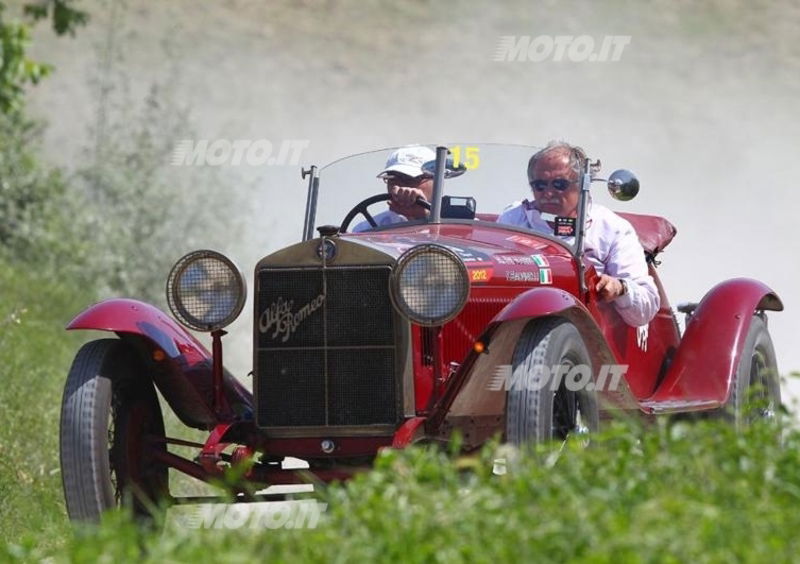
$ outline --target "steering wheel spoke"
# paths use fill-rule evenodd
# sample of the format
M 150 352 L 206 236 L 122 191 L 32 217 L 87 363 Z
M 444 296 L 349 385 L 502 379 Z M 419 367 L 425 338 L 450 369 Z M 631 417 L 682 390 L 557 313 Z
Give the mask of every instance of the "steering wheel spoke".
M 366 207 L 364 207 L 360 212 L 364 217 L 370 225 L 370 226 L 374 228 L 377 227 L 377 223 L 374 219 L 373 217 L 368 211 Z

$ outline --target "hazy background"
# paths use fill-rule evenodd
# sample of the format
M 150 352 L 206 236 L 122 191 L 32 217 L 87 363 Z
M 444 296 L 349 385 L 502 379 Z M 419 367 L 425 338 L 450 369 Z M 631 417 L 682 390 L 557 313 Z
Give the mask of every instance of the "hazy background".
M 69 169 L 77 169 L 102 139 L 108 122 L 143 104 L 147 95 L 176 113 L 187 110 L 194 139 L 309 139 L 301 164 L 321 164 L 353 152 L 416 142 L 472 141 L 541 144 L 558 137 L 583 146 L 592 157 L 603 159 L 605 172 L 622 167 L 634 169 L 643 184 L 639 197 L 629 204 L 613 203 L 615 209 L 664 215 L 678 227 L 678 236 L 663 255 L 660 272 L 672 304 L 698 299 L 716 283 L 728 277 L 749 276 L 763 280 L 781 295 L 787 311 L 769 316 L 781 371 L 800 370 L 798 265 L 796 227 L 800 89 L 800 6 L 791 2 L 518 2 L 385 2 L 346 0 L 291 1 L 80 1 L 93 20 L 72 39 L 56 38 L 44 27 L 37 28 L 32 55 L 56 65 L 56 73 L 31 92 L 30 113 L 49 122 L 44 138 L 47 158 Z M 232 198 L 247 202 L 223 221 L 239 232 L 209 231 L 205 244 L 231 254 L 250 273 L 257 258 L 300 238 L 306 191 L 297 167 L 236 167 L 207 171 Z M 494 55 L 499 36 L 578 35 L 631 35 L 619 62 L 495 62 Z M 226 360 L 240 376 L 250 369 L 249 314 L 237 321 Z M 482 210 L 499 209 L 507 202 L 481 201 Z M 528 191 L 521 176 L 519 198 Z

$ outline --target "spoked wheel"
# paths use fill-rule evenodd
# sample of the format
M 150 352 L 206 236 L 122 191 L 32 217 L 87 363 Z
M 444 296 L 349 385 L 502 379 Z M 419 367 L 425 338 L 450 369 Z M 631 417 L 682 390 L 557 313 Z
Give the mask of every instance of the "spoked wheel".
M 154 387 L 133 351 L 122 340 L 104 339 L 88 343 L 80 349 L 74 360 L 68 376 L 62 403 L 60 439 L 61 470 L 68 514 L 72 521 L 97 522 L 104 510 L 128 504 L 136 517 L 147 518 L 152 516 L 162 498 L 168 497 L 168 468 L 154 460 L 153 452 L 166 449 L 163 420 Z
M 774 347 L 764 318 L 758 314 L 753 316 L 742 351 L 738 366 L 733 380 L 730 394 L 722 412 L 727 417 L 733 419 L 737 427 L 762 419 L 775 419 L 779 412 L 781 404 L 780 383 Z
M 588 444 L 589 433 L 598 429 L 596 424 L 591 428 L 592 419 L 591 412 L 596 410 L 596 403 L 593 397 L 568 390 L 563 380 L 553 396 L 553 429 L 551 438 L 563 441 L 572 436 L 583 440 L 584 444 Z M 574 366 L 567 358 L 563 364 L 570 369 Z
M 553 391 L 553 375 L 560 371 L 563 376 L 575 367 L 583 367 L 591 371 L 591 361 L 585 345 L 575 326 L 564 319 L 549 318 L 531 321 L 523 332 L 513 355 L 512 382 L 507 394 L 506 415 L 506 440 L 515 445 L 543 443 L 552 440 L 564 441 L 571 436 L 581 437 L 588 441 L 589 434 L 599 429 L 599 414 L 595 390 L 585 388 L 570 391 L 563 377 Z

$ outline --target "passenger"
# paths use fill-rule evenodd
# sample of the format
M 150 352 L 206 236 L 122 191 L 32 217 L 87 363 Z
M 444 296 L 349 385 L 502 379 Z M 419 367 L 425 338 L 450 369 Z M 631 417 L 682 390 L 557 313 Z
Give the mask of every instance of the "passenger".
M 652 320 L 660 307 L 660 297 L 653 279 L 649 275 L 643 249 L 631 224 L 607 208 L 589 201 L 584 242 L 585 256 L 600 276 L 595 288 L 602 300 L 612 303 L 625 322 L 633 326 L 645 326 Z M 555 229 L 550 223 L 556 216 L 576 218 L 580 191 L 580 180 L 587 158 L 582 148 L 560 142 L 551 142 L 547 147 L 534 154 L 529 160 L 527 174 L 533 193 L 533 201 L 526 200 L 512 204 L 498 217 L 497 222 L 525 227 L 538 232 L 553 234 Z M 574 235 L 559 236 L 574 245 Z

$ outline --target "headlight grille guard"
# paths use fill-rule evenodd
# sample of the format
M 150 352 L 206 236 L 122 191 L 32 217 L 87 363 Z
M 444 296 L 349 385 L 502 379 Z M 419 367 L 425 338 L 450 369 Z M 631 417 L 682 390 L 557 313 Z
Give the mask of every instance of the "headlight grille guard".
M 190 329 L 203 332 L 212 332 L 226 327 L 238 317 L 244 306 L 247 294 L 245 280 L 240 270 L 232 261 L 222 254 L 211 250 L 198 250 L 189 253 L 178 260 L 171 270 L 167 280 L 166 292 L 169 308 L 177 320 Z M 189 283 L 195 285 L 187 295 L 182 295 L 182 284 L 186 277 L 190 278 Z M 190 272 L 191 268 L 198 268 L 198 273 Z M 213 293 L 219 289 L 219 296 Z M 202 298 L 197 296 L 203 292 Z M 202 275 L 207 279 L 201 280 Z M 201 311 L 205 306 L 206 312 Z M 204 320 L 201 315 L 207 316 Z
M 424 244 L 413 247 L 398 258 L 396 266 L 390 279 L 390 296 L 393 304 L 399 313 L 416 324 L 427 327 L 440 326 L 455 318 L 461 311 L 466 304 L 469 297 L 470 284 L 467 269 L 460 257 L 448 248 L 437 244 Z M 445 261 L 437 265 L 446 268 L 451 265 L 456 271 L 448 274 L 455 274 L 458 278 L 455 282 L 461 286 L 455 288 L 456 294 L 454 303 L 443 312 L 430 313 L 426 315 L 421 312 L 413 310 L 404 297 L 404 288 L 401 286 L 404 272 L 414 260 L 420 260 L 421 255 L 427 255 L 435 261 Z M 432 295 L 416 296 L 424 300 L 430 300 Z M 433 310 L 441 308 L 442 304 L 434 303 Z

